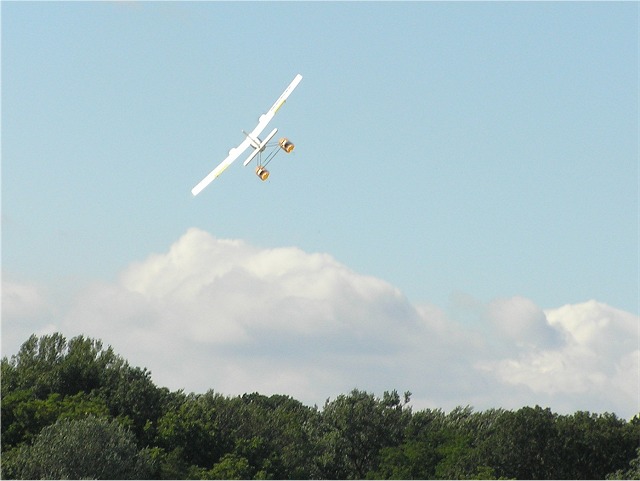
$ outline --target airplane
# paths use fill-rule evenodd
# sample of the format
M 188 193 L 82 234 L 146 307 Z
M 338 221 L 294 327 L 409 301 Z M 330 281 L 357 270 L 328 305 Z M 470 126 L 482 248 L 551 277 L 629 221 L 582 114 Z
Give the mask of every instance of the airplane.
M 249 156 L 244 162 L 244 166 L 248 165 L 251 161 L 263 152 L 278 131 L 276 127 L 262 140 L 258 137 L 263 131 L 303 78 L 298 73 L 293 80 L 278 99 L 266 113 L 261 115 L 258 120 L 258 125 L 249 133 L 242 131 L 246 137 L 239 146 L 232 148 L 229 152 L 227 157 L 211 172 L 193 188 L 191 192 L 194 196 L 198 194 L 234 162 L 247 148 L 252 147 L 253 150 Z M 264 163 L 259 161 L 255 172 L 262 181 L 266 181 L 269 176 L 269 172 L 265 167 L 266 165 L 278 151 L 277 147 L 274 152 L 272 152 Z M 281 138 L 278 142 L 277 146 L 288 154 L 294 149 L 294 145 L 288 138 Z

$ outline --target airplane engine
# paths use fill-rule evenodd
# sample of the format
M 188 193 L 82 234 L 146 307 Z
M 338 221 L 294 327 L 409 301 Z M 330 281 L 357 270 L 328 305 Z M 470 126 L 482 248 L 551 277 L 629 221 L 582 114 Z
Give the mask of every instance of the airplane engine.
M 269 172 L 266 168 L 262 166 L 258 166 L 256 169 L 256 174 L 262 181 L 266 181 L 267 180 L 269 176 Z
M 286 138 L 281 138 L 279 141 L 279 145 L 285 152 L 289 153 L 294 150 L 295 145 L 288 139 Z

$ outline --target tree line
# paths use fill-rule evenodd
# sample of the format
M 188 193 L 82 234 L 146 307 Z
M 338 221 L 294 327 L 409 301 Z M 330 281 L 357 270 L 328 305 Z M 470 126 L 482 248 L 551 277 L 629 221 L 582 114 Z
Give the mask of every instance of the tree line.
M 580 411 L 570 415 L 560 415 L 539 406 L 511 410 L 499 409 L 475 411 L 470 407 L 459 407 L 447 413 L 440 409 L 425 409 L 414 412 L 409 405 L 411 393 L 385 392 L 381 397 L 357 389 L 327 401 L 322 408 L 307 406 L 287 395 L 266 396 L 256 393 L 228 397 L 212 390 L 200 395 L 154 386 L 148 370 L 134 367 L 99 340 L 79 336 L 68 340 L 59 333 L 39 337 L 32 335 L 12 358 L 1 358 L 1 475 L 3 479 L 476 479 L 640 479 L 640 415 L 626 421 L 611 413 L 598 414 Z

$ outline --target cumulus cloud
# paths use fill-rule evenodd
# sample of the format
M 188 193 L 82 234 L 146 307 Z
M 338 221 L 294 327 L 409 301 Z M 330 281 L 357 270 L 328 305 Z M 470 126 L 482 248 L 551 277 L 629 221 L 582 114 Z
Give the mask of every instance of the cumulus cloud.
M 66 331 L 80 330 L 111 344 L 129 358 L 150 368 L 158 382 L 173 388 L 202 391 L 209 388 L 235 393 L 257 390 L 288 393 L 306 399 L 324 399 L 328 383 L 336 387 L 328 395 L 346 391 L 366 377 L 378 377 L 374 371 L 363 373 L 373 365 L 377 372 L 394 369 L 392 361 L 421 329 L 420 316 L 400 291 L 382 280 L 356 273 L 326 254 L 306 253 L 295 247 L 261 249 L 241 241 L 220 239 L 198 229 L 190 229 L 165 253 L 157 254 L 126 268 L 116 285 L 95 285 L 88 289 L 64 318 Z
M 514 298 L 493 300 L 487 307 L 487 316 L 500 334 L 504 335 L 519 347 L 542 348 L 558 346 L 562 340 L 562 333 L 552 325 L 543 311 L 530 300 L 516 295 Z
M 510 358 L 478 362 L 478 367 L 495 373 L 498 378 L 505 383 L 525 386 L 535 393 L 575 400 L 579 404 L 584 405 L 584 398 L 606 409 L 617 410 L 625 409 L 629 412 L 640 412 L 640 387 L 638 379 L 640 374 L 639 327 L 639 318 L 634 315 L 592 300 L 581 304 L 569 305 L 544 311 L 545 339 L 549 328 L 554 329 L 564 340 L 558 344 L 533 344 L 520 351 L 518 355 Z M 520 332 L 530 331 L 527 327 Z
M 326 336 L 336 337 L 344 331 L 358 332 L 369 341 L 378 339 L 390 346 L 402 325 L 391 327 L 385 321 L 393 314 L 400 322 L 411 321 L 415 313 L 399 291 L 381 280 L 356 274 L 325 254 L 308 254 L 296 248 L 260 249 L 241 242 L 217 239 L 203 231 L 191 229 L 164 255 L 156 255 L 127 269 L 121 277 L 121 286 L 129 292 L 137 293 L 166 318 L 175 319 L 182 316 L 189 320 L 182 328 L 183 335 L 193 342 L 219 344 L 250 344 L 269 336 L 301 339 Z
M 3 278 L 2 285 L 1 307 L 2 315 L 2 355 L 16 354 L 10 349 L 25 341 L 30 334 L 42 335 L 55 332 L 55 327 L 52 321 L 53 311 L 48 293 L 41 287 L 27 283 L 10 280 Z
M 40 314 L 44 310 L 46 310 L 46 303 L 40 290 L 35 286 L 23 283 L 19 283 L 10 281 L 4 281 L 2 288 L 2 306 L 4 314 L 9 318 L 23 318 L 34 317 Z
M 413 305 L 397 288 L 382 280 L 355 272 L 325 253 L 308 253 L 294 247 L 263 249 L 239 240 L 219 239 L 199 229 L 190 229 L 167 250 L 130 265 L 114 283 L 97 282 L 87 287 L 64 309 L 50 307 L 52 300 L 27 285 L 3 284 L 3 342 L 7 330 L 18 332 L 15 320 L 45 312 L 61 312 L 54 327 L 68 336 L 83 335 L 101 339 L 135 365 L 149 368 L 157 385 L 201 393 L 210 388 L 229 395 L 251 392 L 288 394 L 308 404 L 316 404 L 356 387 L 379 393 L 386 389 L 412 390 L 414 407 L 452 407 L 469 404 L 479 409 L 493 407 L 513 408 L 538 403 L 559 410 L 613 410 L 628 417 L 638 410 L 638 393 L 627 379 L 638 374 L 637 316 L 594 302 L 543 310 L 524 297 L 498 299 L 486 304 L 466 296 L 457 308 L 447 310 L 433 305 Z M 468 309 L 474 310 L 473 321 L 469 322 Z

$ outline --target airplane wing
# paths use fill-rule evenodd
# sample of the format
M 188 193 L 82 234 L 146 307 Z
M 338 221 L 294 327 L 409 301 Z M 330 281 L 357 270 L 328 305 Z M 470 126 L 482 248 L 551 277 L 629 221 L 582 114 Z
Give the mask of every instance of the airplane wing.
M 228 156 L 212 171 L 201 181 L 191 191 L 194 196 L 199 193 L 215 179 L 249 147 L 252 143 L 251 139 L 257 139 L 260 134 L 266 127 L 302 79 L 302 75 L 298 74 L 297 75 L 277 100 L 266 113 L 260 116 L 258 124 L 239 146 L 230 150 Z
M 263 130 L 266 126 L 269 121 L 274 117 L 277 112 L 286 101 L 293 91 L 295 89 L 302 79 L 302 75 L 298 74 L 297 75 L 278 99 L 272 106 L 267 113 L 260 117 L 259 126 L 264 122 L 261 130 Z
M 302 75 L 298 74 L 297 75 L 277 100 L 266 113 L 260 116 L 258 124 L 254 130 L 250 134 L 255 140 L 262 132 L 273 118 L 277 112 L 286 101 L 293 91 L 295 89 L 302 79 Z
M 196 196 L 198 194 L 215 179 L 241 155 L 251 144 L 250 140 L 247 136 L 244 141 L 239 146 L 234 148 L 229 151 L 229 155 L 212 171 L 192 189 L 192 195 Z

